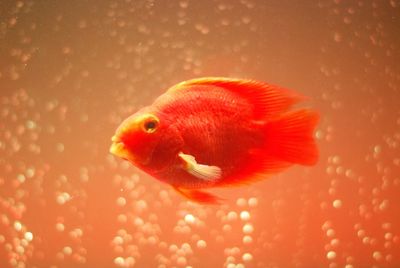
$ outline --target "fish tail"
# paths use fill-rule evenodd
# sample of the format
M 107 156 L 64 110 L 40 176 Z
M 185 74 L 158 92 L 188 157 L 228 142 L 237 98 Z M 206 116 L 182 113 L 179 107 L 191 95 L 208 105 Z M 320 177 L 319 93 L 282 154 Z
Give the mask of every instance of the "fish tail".
M 319 114 L 311 109 L 300 109 L 281 114 L 265 122 L 254 121 L 255 125 L 261 126 L 261 130 L 264 134 L 264 142 L 260 147 L 249 150 L 247 162 L 241 170 L 233 175 L 221 181 L 217 186 L 232 186 L 244 184 L 265 179 L 269 177 L 268 175 L 280 172 L 294 164 L 309 165 L 314 165 L 318 161 L 319 153 L 313 135 L 314 130 L 319 120 Z
M 269 155 L 282 161 L 304 165 L 314 165 L 318 160 L 319 154 L 313 135 L 314 130 L 319 120 L 319 114 L 313 110 L 307 109 L 301 109 L 289 112 L 288 112 L 269 122 L 265 125 L 266 141 L 266 145 Z

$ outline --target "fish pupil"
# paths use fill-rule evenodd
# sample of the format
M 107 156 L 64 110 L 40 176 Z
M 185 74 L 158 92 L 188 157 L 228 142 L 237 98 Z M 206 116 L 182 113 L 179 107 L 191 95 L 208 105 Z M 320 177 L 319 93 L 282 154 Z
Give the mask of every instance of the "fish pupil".
M 147 121 L 144 126 L 146 130 L 146 131 L 150 132 L 154 131 L 157 126 L 157 122 L 153 121 Z

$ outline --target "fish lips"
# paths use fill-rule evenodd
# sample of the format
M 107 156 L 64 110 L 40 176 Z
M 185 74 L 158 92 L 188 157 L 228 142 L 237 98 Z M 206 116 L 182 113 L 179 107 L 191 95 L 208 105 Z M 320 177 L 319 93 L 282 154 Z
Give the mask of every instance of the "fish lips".
M 127 147 L 117 136 L 113 136 L 111 140 L 112 142 L 112 144 L 109 150 L 110 153 L 116 156 L 132 162 L 135 162 L 135 157 L 130 151 Z

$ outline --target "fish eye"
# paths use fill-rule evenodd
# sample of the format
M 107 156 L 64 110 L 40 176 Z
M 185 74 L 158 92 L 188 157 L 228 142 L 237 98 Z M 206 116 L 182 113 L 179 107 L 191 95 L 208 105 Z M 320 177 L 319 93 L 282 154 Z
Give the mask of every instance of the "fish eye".
M 148 119 L 144 122 L 143 127 L 145 131 L 145 132 L 150 133 L 154 133 L 156 130 L 158 126 L 158 121 L 154 118 L 150 118 Z

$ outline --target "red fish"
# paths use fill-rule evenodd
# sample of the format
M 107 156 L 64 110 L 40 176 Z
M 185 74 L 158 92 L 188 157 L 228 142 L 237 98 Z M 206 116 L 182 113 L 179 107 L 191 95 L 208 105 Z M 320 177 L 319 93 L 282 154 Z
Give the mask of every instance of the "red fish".
M 129 161 L 134 165 L 155 178 L 171 185 L 181 194 L 194 201 L 202 203 L 218 203 L 219 198 L 201 189 L 239 185 L 266 178 L 271 174 L 279 172 L 293 164 L 314 165 L 318 158 L 318 151 L 313 136 L 313 132 L 319 119 L 318 112 L 305 108 L 291 110 L 290 108 L 305 98 L 288 90 L 261 82 L 249 80 L 207 77 L 182 82 L 170 88 L 151 105 L 143 108 L 123 121 L 112 138 L 111 153 Z

